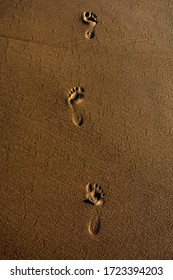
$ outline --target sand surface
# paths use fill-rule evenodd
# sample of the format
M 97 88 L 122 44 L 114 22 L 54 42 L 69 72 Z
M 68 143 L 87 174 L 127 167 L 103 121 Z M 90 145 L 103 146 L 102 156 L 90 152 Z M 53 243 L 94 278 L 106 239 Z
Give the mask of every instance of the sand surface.
M 0 0 L 0 170 L 0 259 L 173 259 L 173 0 L 94 0 L 12 0 Z M 93 26 L 90 20 L 88 25 L 82 22 L 81 17 L 84 11 L 93 12 L 99 22 Z M 94 26 L 94 38 L 88 39 L 84 34 Z M 71 90 L 72 99 L 68 98 Z

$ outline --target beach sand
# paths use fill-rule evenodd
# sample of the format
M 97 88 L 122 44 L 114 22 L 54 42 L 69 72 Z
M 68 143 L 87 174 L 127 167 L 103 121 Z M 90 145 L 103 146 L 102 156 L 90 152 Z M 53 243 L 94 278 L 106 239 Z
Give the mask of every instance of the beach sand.
M 0 95 L 0 161 L 0 259 L 173 259 L 173 32 L 173 0 L 108 0 L 75 0 L 71 1 L 53 0 L 14 0 L 0 0 Z M 88 20 L 88 24 L 83 24 L 82 15 L 87 11 L 93 13 Z M 93 38 L 88 38 L 86 33 L 94 28 Z

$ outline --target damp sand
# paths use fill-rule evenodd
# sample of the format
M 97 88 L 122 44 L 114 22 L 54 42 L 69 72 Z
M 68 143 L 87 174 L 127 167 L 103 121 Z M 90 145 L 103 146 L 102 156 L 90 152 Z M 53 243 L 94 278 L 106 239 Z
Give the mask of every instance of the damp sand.
M 1 76 L 0 105 L 1 109 L 0 202 L 1 215 L 0 232 L 0 259 L 173 259 L 173 178 L 172 174 L 173 148 L 172 134 L 173 126 L 172 98 L 173 94 L 172 41 L 172 21 L 173 1 L 134 1 L 127 0 L 67 1 L 15 1 L 3 0 L 0 5 L 0 60 Z M 101 192 L 91 190 L 88 195 L 85 187 L 89 185 L 101 187 Z

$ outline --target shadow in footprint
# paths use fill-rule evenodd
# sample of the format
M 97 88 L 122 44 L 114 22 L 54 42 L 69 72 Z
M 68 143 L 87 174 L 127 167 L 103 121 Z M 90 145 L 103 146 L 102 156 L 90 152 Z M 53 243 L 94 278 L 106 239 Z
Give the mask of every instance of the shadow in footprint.
M 83 88 L 79 86 L 80 87 L 75 87 L 71 89 L 68 95 L 68 103 L 72 111 L 72 119 L 73 123 L 77 126 L 81 126 L 83 123 L 83 118 L 76 108 L 76 104 L 80 103 L 80 101 L 84 98 L 83 91 L 84 93 L 84 89 Z
M 86 11 L 86 12 L 83 13 L 82 18 L 83 23 L 88 24 L 90 26 L 89 29 L 86 30 L 85 35 L 87 39 L 91 39 L 94 38 L 95 34 L 95 27 L 98 22 L 97 20 L 97 16 L 94 13 Z

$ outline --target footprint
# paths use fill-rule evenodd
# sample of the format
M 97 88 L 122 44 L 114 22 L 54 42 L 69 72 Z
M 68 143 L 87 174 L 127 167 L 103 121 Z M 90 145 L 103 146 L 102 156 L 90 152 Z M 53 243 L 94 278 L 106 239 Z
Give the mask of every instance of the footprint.
M 90 183 L 88 183 L 86 187 L 86 200 L 85 198 L 84 202 L 95 206 L 102 206 L 104 202 L 104 192 L 103 192 L 101 187 L 96 183 L 93 185 Z M 93 218 L 90 221 L 88 225 L 88 231 L 91 236 L 96 235 L 99 233 L 101 225 L 100 221 L 101 209 L 102 208 L 99 207 L 95 208 L 95 214 Z
M 68 103 L 72 111 L 72 120 L 75 125 L 78 126 L 82 125 L 83 122 L 83 118 L 82 117 L 76 109 L 76 104 L 80 103 L 81 99 L 85 98 L 84 97 L 83 93 L 84 89 L 83 88 L 79 86 L 80 87 L 75 87 L 71 89 L 68 95 Z
M 87 30 L 85 33 L 86 38 L 88 39 L 92 39 L 94 37 L 95 33 L 95 27 L 98 22 L 97 20 L 97 16 L 94 13 L 86 11 L 86 12 L 83 13 L 82 20 L 83 22 L 90 25 L 90 28 L 88 29 Z

